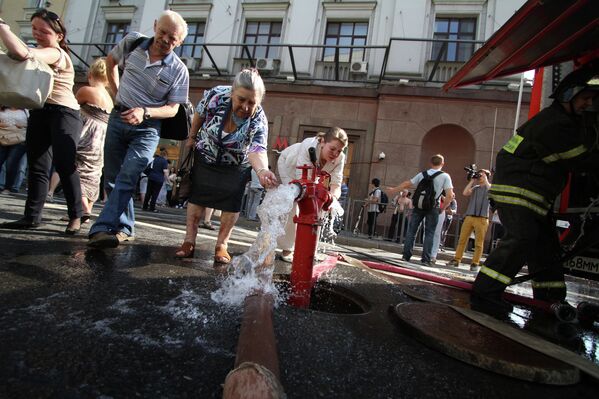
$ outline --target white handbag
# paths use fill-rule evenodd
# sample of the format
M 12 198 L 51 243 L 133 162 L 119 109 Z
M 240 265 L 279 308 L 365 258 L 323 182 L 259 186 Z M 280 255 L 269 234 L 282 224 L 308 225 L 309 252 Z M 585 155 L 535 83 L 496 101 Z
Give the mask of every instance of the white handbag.
M 0 50 L 0 105 L 22 109 L 37 109 L 42 108 L 53 87 L 53 71 L 50 66 L 34 57 L 29 58 L 23 61 L 14 60 L 5 53 Z

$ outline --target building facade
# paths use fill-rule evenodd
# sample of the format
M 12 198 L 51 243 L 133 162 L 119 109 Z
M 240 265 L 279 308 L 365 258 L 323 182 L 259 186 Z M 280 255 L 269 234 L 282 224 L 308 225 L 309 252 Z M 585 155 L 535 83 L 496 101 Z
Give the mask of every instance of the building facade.
M 0 0 L 0 16 L 11 26 L 11 30 L 26 41 L 32 40 L 30 21 L 31 15 L 39 8 L 45 7 L 51 9 L 62 18 L 69 2 L 68 0 L 55 0 L 51 1 L 37 0 Z
M 243 67 L 254 65 L 259 68 L 268 89 L 263 105 L 269 120 L 269 160 L 275 166 L 278 150 L 335 125 L 344 128 L 350 137 L 345 174 L 348 178 L 351 199 L 363 199 L 368 194 L 368 182 L 375 176 L 385 185 L 395 185 L 425 168 L 432 153 L 442 153 L 446 159 L 446 170 L 452 175 L 459 203 L 466 205 L 460 193 L 466 183 L 463 167 L 475 162 L 479 167 L 492 168 L 495 155 L 513 132 L 516 116 L 519 76 L 446 93 L 440 88 L 474 52 L 486 40 L 523 4 L 525 0 L 378 0 L 374 1 L 328 0 L 187 0 L 153 1 L 131 0 L 80 0 L 66 2 L 64 17 L 78 68 L 85 71 L 85 63 L 105 53 L 129 31 L 139 31 L 151 37 L 155 20 L 163 9 L 172 9 L 182 14 L 189 25 L 189 34 L 184 46 L 177 50 L 191 72 L 191 101 L 197 102 L 206 88 L 230 82 L 234 74 Z M 528 96 L 525 91 L 523 109 L 527 109 Z M 521 112 L 520 123 L 524 121 L 527 112 Z M 379 161 L 382 151 L 387 157 Z

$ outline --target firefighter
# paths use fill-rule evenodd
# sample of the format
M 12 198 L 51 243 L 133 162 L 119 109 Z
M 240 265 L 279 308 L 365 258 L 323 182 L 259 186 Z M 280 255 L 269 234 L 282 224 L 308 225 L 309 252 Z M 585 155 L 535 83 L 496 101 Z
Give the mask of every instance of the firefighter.
M 497 154 L 496 171 L 489 195 L 506 232 L 496 249 L 489 256 L 474 281 L 472 300 L 473 304 L 491 305 L 495 309 L 507 310 L 512 308 L 501 300 L 502 293 L 525 264 L 534 277 L 532 283 L 534 297 L 541 300 L 565 303 L 566 291 L 562 266 L 560 259 L 561 251 L 552 211 L 554 201 L 565 187 L 570 171 L 591 171 L 596 173 L 599 168 L 599 152 L 597 146 L 597 126 L 586 126 L 583 122 L 583 112 L 593 106 L 593 98 L 597 95 L 599 82 L 595 77 L 599 72 L 596 65 L 579 69 L 566 77 L 550 97 L 554 99 L 553 103 L 520 127 L 517 132 Z

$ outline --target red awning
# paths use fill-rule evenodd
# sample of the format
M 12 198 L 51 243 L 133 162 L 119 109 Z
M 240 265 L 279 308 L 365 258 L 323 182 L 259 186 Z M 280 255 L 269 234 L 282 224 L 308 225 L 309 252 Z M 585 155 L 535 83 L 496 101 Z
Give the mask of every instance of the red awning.
M 534 69 L 570 60 L 597 56 L 599 52 L 599 0 L 528 0 L 471 58 L 442 88 L 446 91 L 450 89 L 477 83 Z

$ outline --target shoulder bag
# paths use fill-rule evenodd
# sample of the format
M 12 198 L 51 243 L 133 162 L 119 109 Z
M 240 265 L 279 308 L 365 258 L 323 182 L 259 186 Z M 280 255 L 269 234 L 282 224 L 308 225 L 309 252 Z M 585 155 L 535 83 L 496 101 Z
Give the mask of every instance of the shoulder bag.
M 50 66 L 32 56 L 23 61 L 13 59 L 6 53 L 0 51 L 0 105 L 22 109 L 37 109 L 42 108 L 53 87 L 53 71 Z
M 174 189 L 175 191 L 173 196 L 177 202 L 182 202 L 190 196 L 192 189 L 192 178 L 193 160 L 194 156 L 195 148 L 191 148 L 186 156 L 182 162 L 177 172 L 176 183 Z
M 161 128 L 160 137 L 164 139 L 179 140 L 185 140 L 188 136 L 192 122 L 194 110 L 193 105 L 189 102 L 179 104 L 178 112 L 174 117 L 163 119 Z

